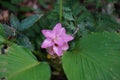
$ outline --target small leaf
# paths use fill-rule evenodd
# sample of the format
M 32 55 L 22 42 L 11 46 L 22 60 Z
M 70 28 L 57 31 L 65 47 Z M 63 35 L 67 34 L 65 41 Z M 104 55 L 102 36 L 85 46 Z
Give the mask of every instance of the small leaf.
M 63 17 L 68 20 L 74 20 L 72 13 L 68 12 L 70 13 L 63 13 Z
M 72 10 L 68 7 L 63 6 L 63 11 L 70 12 Z
M 33 50 L 33 47 L 28 37 L 24 35 L 19 35 L 17 39 L 17 44 L 18 44 L 25 47 L 31 49 L 29 50 Z
M 6 37 L 15 36 L 16 35 L 14 29 L 8 25 L 4 24 L 3 23 L 5 34 Z
M 4 42 L 5 41 L 4 37 L 0 35 L 0 44 Z
M 33 8 L 25 6 L 21 6 L 19 9 L 20 12 L 29 12 L 35 10 Z
M 4 36 L 5 38 L 5 34 L 4 29 L 2 24 L 0 22 L 0 44 L 4 42 L 5 41 Z
M 12 14 L 11 13 L 10 20 L 11 26 L 14 27 L 14 28 L 19 30 L 20 26 L 20 22 L 16 16 Z
M 75 47 L 71 52 L 67 52 L 63 55 L 62 60 L 63 66 L 65 73 L 67 76 L 68 80 L 120 80 L 120 35 L 116 33 L 109 33 L 106 32 L 102 33 L 94 33 L 84 37 L 79 41 L 76 43 Z
M 18 8 L 14 5 L 7 1 L 1 1 L 0 4 L 2 7 L 6 8 L 11 11 L 16 12 L 18 11 Z
M 14 4 L 19 4 L 24 1 L 22 0 L 12 0 L 10 1 Z
M 97 26 L 96 25 L 95 29 L 98 33 L 99 30 L 99 32 L 104 31 L 111 31 L 109 32 L 115 31 L 119 29 L 120 29 L 120 24 L 116 22 L 115 18 L 109 15 L 103 14 L 96 14 L 98 15 Z
M 5 34 L 4 29 L 2 24 L 0 22 L 0 35 L 5 36 Z
M 47 63 L 43 62 L 38 62 L 37 60 L 32 53 L 28 49 L 24 48 L 12 43 L 12 44 L 9 45 L 9 47 L 6 52 L 6 55 L 0 55 L 0 77 L 6 77 L 7 79 L 8 80 L 50 80 L 50 69 Z
M 20 30 L 24 30 L 29 28 L 30 27 L 43 16 L 41 15 L 35 14 L 37 15 L 35 15 L 28 17 L 21 21 L 21 25 Z

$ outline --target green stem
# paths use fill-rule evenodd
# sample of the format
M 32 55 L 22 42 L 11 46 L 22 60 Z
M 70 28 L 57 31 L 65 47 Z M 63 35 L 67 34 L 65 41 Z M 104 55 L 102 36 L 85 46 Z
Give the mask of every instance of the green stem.
M 61 23 L 62 19 L 62 0 L 60 0 L 60 19 L 59 17 Z

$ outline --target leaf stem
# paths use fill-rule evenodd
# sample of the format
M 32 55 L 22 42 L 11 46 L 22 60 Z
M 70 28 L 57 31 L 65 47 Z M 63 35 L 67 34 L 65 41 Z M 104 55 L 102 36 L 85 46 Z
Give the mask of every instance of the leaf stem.
M 60 15 L 59 13 L 60 17 L 61 18 L 59 18 L 61 23 L 62 19 L 62 0 L 60 0 Z

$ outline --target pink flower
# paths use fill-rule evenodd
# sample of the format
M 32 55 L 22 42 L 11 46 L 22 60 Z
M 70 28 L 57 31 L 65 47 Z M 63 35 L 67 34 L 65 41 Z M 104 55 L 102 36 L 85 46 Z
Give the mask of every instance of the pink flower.
M 68 43 L 69 41 L 73 40 L 73 37 L 70 35 L 66 34 L 65 28 L 62 28 L 61 23 L 57 23 L 59 24 L 56 24 L 54 28 L 52 29 L 54 30 L 42 30 L 42 32 L 46 39 L 44 41 L 41 46 L 42 48 L 46 48 L 49 54 L 50 52 L 51 55 L 55 55 L 56 54 L 58 56 L 62 56 L 63 55 L 63 51 L 65 51 L 69 48 Z

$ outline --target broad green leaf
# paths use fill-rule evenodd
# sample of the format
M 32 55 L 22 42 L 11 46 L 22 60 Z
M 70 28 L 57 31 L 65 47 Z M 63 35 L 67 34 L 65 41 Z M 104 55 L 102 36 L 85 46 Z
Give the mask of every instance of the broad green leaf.
M 38 14 L 28 17 L 21 21 L 21 25 L 20 30 L 24 30 L 29 28 L 30 27 L 37 21 L 41 18 L 42 15 L 39 15 Z
M 120 35 L 116 33 L 109 33 L 105 32 L 103 33 L 94 33 L 84 37 L 76 43 L 76 44 L 75 48 L 71 51 L 67 52 L 63 55 L 62 60 L 64 71 L 67 76 L 68 80 L 120 80 Z
M 10 20 L 11 26 L 14 27 L 14 28 L 19 30 L 20 26 L 20 22 L 16 16 L 12 14 L 11 13 Z
M 38 62 L 37 60 L 30 51 L 31 50 L 29 50 L 26 48 L 24 48 L 15 44 L 10 44 L 8 49 L 7 47 L 6 54 L 4 55 L 0 55 L 0 65 L 1 63 L 0 68 L 0 74 L 1 75 L 4 73 L 4 76 L 9 80 L 50 80 L 50 69 L 47 63 L 43 62 Z M 1 71 L 5 71 L 3 72 L 1 72 Z M 3 76 L 0 76 L 1 78 Z

